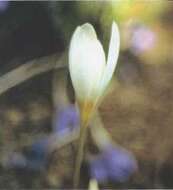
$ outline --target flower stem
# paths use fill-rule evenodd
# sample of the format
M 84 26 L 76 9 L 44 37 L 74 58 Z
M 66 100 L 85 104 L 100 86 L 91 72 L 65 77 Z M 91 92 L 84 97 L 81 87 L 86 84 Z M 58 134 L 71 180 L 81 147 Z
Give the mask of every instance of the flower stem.
M 75 189 L 78 188 L 79 183 L 80 179 L 80 171 L 83 158 L 84 151 L 84 147 L 87 134 L 87 125 L 83 124 L 81 124 L 80 136 L 79 139 L 78 150 L 76 160 L 75 167 L 75 171 L 73 181 L 73 186 Z

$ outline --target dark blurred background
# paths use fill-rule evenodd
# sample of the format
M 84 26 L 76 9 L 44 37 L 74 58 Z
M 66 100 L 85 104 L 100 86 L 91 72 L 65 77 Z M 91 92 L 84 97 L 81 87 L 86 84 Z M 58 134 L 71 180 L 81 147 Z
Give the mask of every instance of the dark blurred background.
M 173 66 L 172 62 L 173 58 L 173 2 L 161 0 L 155 1 L 128 1 L 92 1 L 88 2 L 78 1 L 65 2 L 61 1 L 35 1 L 30 2 L 0 1 L 0 76 L 34 59 L 45 56 L 50 56 L 53 54 L 62 54 L 68 49 L 72 33 L 77 26 L 87 22 L 91 23 L 97 31 L 98 37 L 101 41 L 107 55 L 112 21 L 114 20 L 119 24 L 121 39 L 121 49 L 117 68 L 115 76 L 112 82 L 108 93 L 100 107 L 100 111 L 105 127 L 111 134 L 115 142 L 133 153 L 137 159 L 139 167 L 137 173 L 125 183 L 119 184 L 112 182 L 106 184 L 106 187 L 115 188 L 121 187 L 122 188 L 173 188 L 173 142 L 172 137 L 173 131 L 172 127 L 173 123 L 173 89 L 172 85 L 173 79 Z M 57 188 L 61 186 L 65 180 L 70 181 L 69 179 L 65 179 L 60 175 L 64 172 L 69 172 L 69 176 L 72 176 L 71 171 L 65 169 L 70 163 L 64 163 L 63 168 L 60 162 L 64 159 L 57 155 L 64 155 L 68 154 L 68 148 L 61 150 L 62 154 L 56 154 L 50 158 L 49 169 L 40 172 L 15 169 L 10 169 L 2 165 L 8 154 L 15 151 L 22 152 L 27 152 L 24 146 L 30 142 L 35 142 L 39 137 L 43 137 L 51 133 L 52 129 L 52 119 L 54 112 L 54 107 L 52 99 L 52 81 L 53 71 L 48 72 L 37 76 L 9 90 L 0 96 L 0 188 L 47 188 L 52 187 Z M 81 179 L 84 187 L 88 187 L 88 181 L 85 179 Z M 83 166 L 82 171 L 87 177 L 87 166 Z

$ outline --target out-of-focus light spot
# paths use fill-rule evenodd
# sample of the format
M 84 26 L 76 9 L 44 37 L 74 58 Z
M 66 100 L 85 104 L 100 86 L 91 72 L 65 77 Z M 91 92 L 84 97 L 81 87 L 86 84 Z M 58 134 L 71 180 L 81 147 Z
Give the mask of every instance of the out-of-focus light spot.
M 156 42 L 156 35 L 153 31 L 148 28 L 144 26 L 137 26 L 133 28 L 132 33 L 131 43 L 131 47 L 134 53 L 141 53 L 147 50 L 149 50 L 153 48 Z
M 110 180 L 118 182 L 126 181 L 131 174 L 137 169 L 137 165 L 136 161 L 132 155 L 128 152 L 119 148 L 110 146 L 104 151 L 96 158 L 94 160 L 90 161 L 90 167 L 91 177 L 102 183 L 107 181 Z
M 162 11 L 164 11 L 167 4 L 165 1 L 160 0 L 151 2 L 149 5 L 147 1 L 141 1 L 129 0 L 124 1 L 113 1 L 112 0 L 111 5 L 113 9 L 113 15 L 120 21 L 127 21 L 130 19 L 135 19 L 137 18 L 139 20 L 152 21 L 158 18 L 158 17 Z
M 9 121 L 10 123 L 10 125 L 15 126 L 19 126 L 24 120 L 25 115 L 24 114 L 21 110 L 12 108 L 8 109 L 5 113 L 5 119 Z
M 2 1 L 0 0 L 0 13 L 6 11 L 9 5 L 9 1 L 3 0 L 5 1 Z

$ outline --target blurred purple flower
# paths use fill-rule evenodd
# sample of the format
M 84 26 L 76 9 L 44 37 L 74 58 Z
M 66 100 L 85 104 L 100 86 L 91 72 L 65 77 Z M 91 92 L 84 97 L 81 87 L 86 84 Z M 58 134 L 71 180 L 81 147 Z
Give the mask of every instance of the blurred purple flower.
M 141 25 L 138 25 L 134 27 L 132 31 L 131 45 L 134 52 L 141 53 L 146 50 L 148 50 L 154 47 L 154 45 L 156 41 L 156 35 L 153 31 L 146 27 Z
M 75 107 L 76 106 L 70 106 L 68 107 L 60 112 L 61 113 L 57 113 L 57 116 L 54 129 L 54 132 L 61 135 L 64 134 L 70 134 L 70 132 L 74 129 L 79 126 L 79 115 Z
M 26 150 L 22 153 L 12 152 L 7 162 L 6 163 L 6 167 L 13 168 L 18 169 L 16 168 L 35 170 L 33 171 L 38 171 L 44 168 L 45 168 L 47 161 L 48 142 L 48 138 L 42 138 L 42 139 L 37 141 L 31 145 L 32 146 L 26 148 Z
M 8 167 L 15 168 L 24 168 L 33 170 L 37 171 L 43 169 L 46 165 L 47 161 L 47 157 L 49 150 L 49 146 L 51 146 L 51 135 L 49 136 L 41 139 L 35 142 L 29 147 L 27 147 L 23 154 L 19 153 L 13 153 L 7 163 Z M 56 136 L 61 136 L 64 134 L 70 134 L 70 133 L 75 127 L 79 126 L 79 116 L 74 106 L 71 106 L 58 113 L 58 117 L 56 118 L 56 122 L 55 127 L 52 133 L 58 135 Z
M 0 12 L 4 12 L 8 7 L 9 3 L 9 1 L 5 0 L 4 1 L 0 0 Z
M 132 155 L 128 152 L 119 148 L 110 146 L 104 151 L 95 159 L 91 161 L 90 162 L 90 169 L 91 177 L 96 179 L 99 182 L 104 182 L 110 180 L 121 182 L 126 181 L 131 174 L 137 169 L 137 165 L 136 161 Z
M 35 170 L 39 170 L 45 167 L 45 166 L 47 162 L 48 149 L 49 143 L 49 139 L 47 138 L 42 138 L 42 139 L 37 141 L 34 143 L 33 143 L 31 147 L 29 147 L 28 151 L 25 152 L 25 156 L 27 161 L 26 164 L 29 169 Z

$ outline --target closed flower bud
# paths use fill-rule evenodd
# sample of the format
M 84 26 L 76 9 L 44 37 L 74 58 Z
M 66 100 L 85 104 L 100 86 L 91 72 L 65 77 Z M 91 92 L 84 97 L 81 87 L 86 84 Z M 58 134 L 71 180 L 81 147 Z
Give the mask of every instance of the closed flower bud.
M 111 79 L 116 66 L 117 61 L 119 52 L 120 39 L 119 34 L 118 28 L 115 22 L 113 22 L 112 27 L 111 40 L 110 40 L 108 56 L 106 64 L 105 54 L 102 45 L 98 39 L 95 31 L 92 25 L 88 23 L 81 25 L 83 26 L 78 26 L 73 35 L 71 40 L 69 54 L 69 68 L 73 86 L 76 94 L 77 102 L 78 102 L 81 114 L 81 118 L 84 123 L 88 121 L 92 112 L 98 103 L 99 99 L 103 94 L 104 91 Z

